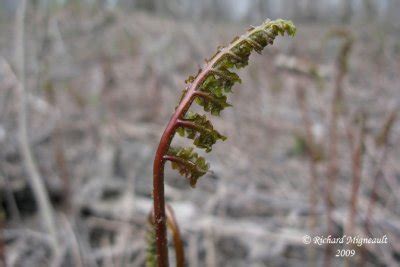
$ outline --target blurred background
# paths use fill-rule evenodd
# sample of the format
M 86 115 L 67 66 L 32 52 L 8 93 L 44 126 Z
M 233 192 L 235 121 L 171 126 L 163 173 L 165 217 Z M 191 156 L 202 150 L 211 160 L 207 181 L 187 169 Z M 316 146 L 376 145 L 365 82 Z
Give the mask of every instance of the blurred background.
M 238 72 L 243 82 L 235 87 L 228 100 L 234 107 L 223 111 L 221 117 L 211 117 L 215 127 L 229 139 L 215 145 L 213 151 L 205 156 L 213 170 L 200 179 L 196 188 L 192 189 L 185 178 L 166 166 L 166 200 L 174 209 L 184 239 L 187 266 L 399 266 L 400 262 L 400 127 L 397 119 L 400 97 L 400 0 L 325 0 L 321 1 L 301 0 L 205 0 L 100 0 L 0 0 L 0 266 L 145 266 L 147 217 L 152 205 L 152 163 L 159 139 L 179 99 L 187 77 L 194 74 L 216 50 L 253 25 L 257 26 L 267 18 L 291 19 L 299 30 L 294 38 L 280 37 L 260 55 L 251 55 L 249 66 Z M 388 243 L 357 246 L 336 244 L 322 245 L 304 243 L 304 236 L 329 236 L 388 237 Z M 340 249 L 355 250 L 354 257 L 335 257 Z M 174 254 L 171 245 L 170 262 L 174 266 Z

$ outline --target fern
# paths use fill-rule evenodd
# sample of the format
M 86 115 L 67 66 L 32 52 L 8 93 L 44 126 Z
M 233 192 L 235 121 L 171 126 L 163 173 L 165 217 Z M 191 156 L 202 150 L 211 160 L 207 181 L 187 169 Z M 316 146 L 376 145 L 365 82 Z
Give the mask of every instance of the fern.
M 195 103 L 203 107 L 204 111 L 209 112 L 213 115 L 219 116 L 222 110 L 232 105 L 227 102 L 227 96 L 231 91 L 233 84 L 242 82 L 240 78 L 233 70 L 244 67 L 248 64 L 249 56 L 253 50 L 260 53 L 265 46 L 272 43 L 278 34 L 284 35 L 286 33 L 291 36 L 295 34 L 296 30 L 292 22 L 283 20 L 278 20 L 274 21 L 267 21 L 260 26 L 250 28 L 247 34 L 233 39 L 230 45 L 225 48 L 219 48 L 216 54 L 210 59 L 206 61 L 206 66 L 204 70 L 200 70 L 196 76 L 191 76 L 186 80 L 187 88 L 183 91 L 180 104 L 187 99 L 187 93 L 195 96 Z M 200 115 L 189 111 L 184 114 L 183 119 L 178 121 L 179 128 L 175 131 L 180 135 L 194 140 L 194 145 L 208 152 L 212 151 L 212 146 L 219 140 L 226 140 L 226 137 L 217 132 L 205 115 Z M 203 158 L 193 153 L 193 149 L 185 148 L 173 148 L 169 150 L 178 158 L 167 158 L 172 161 L 172 167 L 179 170 L 180 173 L 190 179 L 190 184 L 194 187 L 198 178 L 205 174 L 208 169 L 208 165 Z
M 194 187 L 200 177 L 207 173 L 210 165 L 194 151 L 194 147 L 171 147 L 172 140 L 176 133 L 193 140 L 194 146 L 208 152 L 212 151 L 212 146 L 219 140 L 223 141 L 227 138 L 219 133 L 205 115 L 190 112 L 189 108 L 194 102 L 212 115 L 219 116 L 224 109 L 231 106 L 227 101 L 228 95 L 235 84 L 242 82 L 234 70 L 248 66 L 249 56 L 254 51 L 260 54 L 266 45 L 272 44 L 277 36 L 287 34 L 291 36 L 295 35 L 296 29 L 292 22 L 280 19 L 273 21 L 267 20 L 262 25 L 250 28 L 244 35 L 234 38 L 228 46 L 219 48 L 217 52 L 206 62 L 205 66 L 194 76 L 190 76 L 186 81 L 186 86 L 182 93 L 180 101 L 161 138 L 154 162 L 153 192 L 157 250 L 158 266 L 168 266 L 168 255 L 165 223 L 166 219 L 164 197 L 164 166 L 166 161 L 170 161 L 173 169 L 177 170 L 182 175 L 188 178 L 191 186 Z

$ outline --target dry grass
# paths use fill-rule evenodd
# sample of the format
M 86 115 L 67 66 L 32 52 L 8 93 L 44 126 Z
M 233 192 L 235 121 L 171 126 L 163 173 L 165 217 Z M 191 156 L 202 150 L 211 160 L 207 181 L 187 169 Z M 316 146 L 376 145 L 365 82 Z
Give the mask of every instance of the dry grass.
M 70 208 L 63 218 L 57 214 L 57 221 L 69 227 L 58 227 L 61 252 L 55 263 L 70 265 L 97 266 L 138 266 L 144 263 L 146 218 L 151 206 L 151 166 L 158 139 L 179 97 L 187 76 L 196 72 L 203 59 L 212 54 L 218 45 L 228 43 L 234 34 L 242 31 L 247 26 L 205 22 L 200 24 L 156 17 L 143 13 L 125 14 L 121 13 L 75 14 L 64 10 L 47 19 L 37 14 L 29 18 L 25 45 L 28 98 L 29 142 L 57 213 L 65 213 L 62 204 L 66 197 Z M 184 179 L 168 169 L 166 173 L 166 197 L 173 207 L 181 227 L 189 262 L 202 266 L 207 262 L 214 265 L 239 266 L 282 265 L 308 266 L 307 259 L 303 256 L 308 247 L 302 244 L 302 235 L 324 234 L 326 230 L 326 207 L 318 201 L 314 208 L 309 201 L 309 161 L 294 145 L 295 136 L 304 130 L 304 121 L 298 108 L 295 90 L 300 78 L 293 73 L 282 71 L 272 64 L 278 55 L 286 54 L 311 63 L 323 70 L 322 84 L 311 80 L 301 81 L 307 93 L 307 112 L 316 143 L 325 147 L 329 140 L 329 124 L 326 120 L 334 85 L 335 57 L 339 43 L 331 40 L 320 50 L 327 28 L 314 25 L 298 25 L 300 30 L 294 41 L 280 40 L 278 45 L 266 50 L 263 56 L 251 58 L 252 63 L 241 75 L 243 83 L 235 88 L 230 101 L 236 108 L 224 111 L 221 118 L 214 118 L 219 131 L 231 137 L 225 144 L 215 146 L 215 152 L 210 156 L 213 172 L 200 180 L 196 190 L 192 190 Z M 400 212 L 398 208 L 399 172 L 399 127 L 394 120 L 386 147 L 385 164 L 376 164 L 380 150 L 375 148 L 371 141 L 379 132 L 389 113 L 388 102 L 397 106 L 400 62 L 397 36 L 383 33 L 382 45 L 375 37 L 379 28 L 361 29 L 354 25 L 355 45 L 349 60 L 349 73 L 342 83 L 350 115 L 361 107 L 367 107 L 368 119 L 365 136 L 366 152 L 363 160 L 354 227 L 355 232 L 374 236 L 389 235 L 390 244 L 366 246 L 365 261 L 369 266 L 397 264 L 394 255 L 400 254 Z M 24 181 L 24 173 L 15 137 L 17 132 L 14 89 L 2 79 L 0 83 L 0 126 L 7 134 L 0 140 L 1 202 L 6 211 L 6 227 L 2 235 L 6 242 L 7 260 L 10 266 L 49 265 L 50 239 L 40 228 L 37 221 L 40 216 L 32 202 L 33 198 Z M 352 177 L 346 130 L 348 122 L 345 117 L 337 122 L 337 176 L 331 217 L 338 234 L 342 234 L 346 222 Z M 6 195 L 7 190 L 14 194 L 21 217 L 19 221 Z M 329 161 L 324 159 L 313 170 L 322 180 Z M 323 260 L 323 247 L 316 246 L 316 264 Z M 3 55 L 12 54 L 14 47 L 10 43 L 0 49 Z M 46 97 L 45 85 L 49 81 L 53 87 L 52 100 Z M 315 226 L 311 233 L 307 224 L 315 214 Z M 323 199 L 325 192 L 317 186 L 318 198 Z M 363 229 L 366 215 L 368 219 L 368 233 Z M 48 39 L 45 43 L 43 29 L 48 29 Z M 10 25 L 2 25 L 6 34 Z M 60 115 L 55 118 L 54 107 Z

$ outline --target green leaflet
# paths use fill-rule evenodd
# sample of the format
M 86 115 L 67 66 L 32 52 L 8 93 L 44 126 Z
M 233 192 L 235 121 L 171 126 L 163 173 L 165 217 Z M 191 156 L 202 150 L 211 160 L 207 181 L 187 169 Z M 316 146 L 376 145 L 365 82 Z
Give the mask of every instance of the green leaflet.
M 266 27 L 271 27 L 274 32 L 279 33 L 282 37 L 285 33 L 285 32 L 290 36 L 294 36 L 296 33 L 296 28 L 292 21 L 285 20 L 281 19 L 278 19 L 274 21 L 266 21 Z
M 237 82 L 241 83 L 241 80 L 237 74 L 229 71 L 225 69 L 224 69 L 217 73 L 212 74 L 214 75 L 209 75 L 201 85 L 200 90 L 204 92 L 208 92 L 218 97 L 220 97 L 224 95 L 224 93 L 228 93 L 231 92 L 231 89 L 233 85 Z
M 209 164 L 205 160 L 204 158 L 200 156 L 194 151 L 193 147 L 181 148 L 183 147 L 170 147 L 168 155 L 176 157 L 177 161 L 171 161 L 171 165 L 173 169 L 177 169 L 180 174 L 188 178 L 192 187 L 195 187 L 197 180 L 207 172 L 209 168 Z
M 146 237 L 147 246 L 146 251 L 146 261 L 145 266 L 148 267 L 155 267 L 157 266 L 157 262 L 156 243 L 156 236 L 155 229 L 153 225 L 149 225 L 149 229 L 147 230 Z
M 211 112 L 212 115 L 219 116 L 221 111 L 225 108 L 228 107 L 232 106 L 231 104 L 227 103 L 227 96 L 224 96 L 218 97 L 212 94 L 210 98 L 198 97 L 194 101 L 201 106 L 203 106 L 204 110 L 208 112 Z
M 180 127 L 177 129 L 177 133 L 182 136 L 185 136 L 189 138 L 194 140 L 194 145 L 199 148 L 205 149 L 206 152 L 210 152 L 212 149 L 212 145 L 214 145 L 219 139 L 225 141 L 226 137 L 220 134 L 218 131 L 214 130 L 213 126 L 209 120 L 207 119 L 206 115 L 202 115 L 195 113 L 188 112 L 185 117 L 184 121 L 193 123 L 195 127 L 191 128 L 185 127 Z

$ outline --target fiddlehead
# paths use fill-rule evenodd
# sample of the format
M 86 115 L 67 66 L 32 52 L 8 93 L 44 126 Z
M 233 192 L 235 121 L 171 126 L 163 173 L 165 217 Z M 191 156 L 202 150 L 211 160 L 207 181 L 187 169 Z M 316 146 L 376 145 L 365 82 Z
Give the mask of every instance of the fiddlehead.
M 277 36 L 287 34 L 293 36 L 297 30 L 291 21 L 279 20 L 272 21 L 267 20 L 262 25 L 250 28 L 244 35 L 234 38 L 228 46 L 219 48 L 217 52 L 208 60 L 203 68 L 194 76 L 190 76 L 186 81 L 186 87 L 183 91 L 181 99 L 162 136 L 155 157 L 153 171 L 153 186 L 154 208 L 157 248 L 157 256 L 158 266 L 168 266 L 168 255 L 165 224 L 166 220 L 164 194 L 164 166 L 166 161 L 170 161 L 173 167 L 190 180 L 190 184 L 194 187 L 198 179 L 206 173 L 209 167 L 204 158 L 198 155 L 192 147 L 184 148 L 170 146 L 175 133 L 185 136 L 193 140 L 195 146 L 208 152 L 212 151 L 212 146 L 219 140 L 227 139 L 215 129 L 205 115 L 194 114 L 188 111 L 193 102 L 203 107 L 205 111 L 218 116 L 222 110 L 231 105 L 227 101 L 227 96 L 234 84 L 241 81 L 239 77 L 233 70 L 245 67 L 248 63 L 249 57 L 252 51 L 261 52 L 266 45 L 272 44 Z

